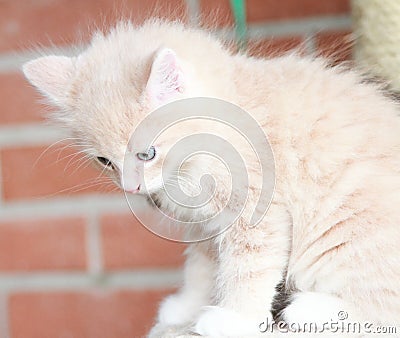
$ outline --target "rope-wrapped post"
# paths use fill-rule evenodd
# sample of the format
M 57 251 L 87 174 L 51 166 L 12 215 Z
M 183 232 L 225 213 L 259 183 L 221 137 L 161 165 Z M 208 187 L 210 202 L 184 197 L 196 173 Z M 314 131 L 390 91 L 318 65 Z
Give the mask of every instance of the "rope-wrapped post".
M 396 91 L 400 91 L 400 1 L 396 0 L 352 0 L 353 19 L 356 42 L 354 48 L 354 58 L 358 65 L 375 75 L 389 81 L 391 89 Z

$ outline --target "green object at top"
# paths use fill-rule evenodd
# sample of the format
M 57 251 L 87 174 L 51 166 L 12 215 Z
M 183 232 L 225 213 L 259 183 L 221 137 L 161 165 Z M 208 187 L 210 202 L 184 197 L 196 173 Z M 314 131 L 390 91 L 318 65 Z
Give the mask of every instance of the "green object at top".
M 246 5 L 245 0 L 230 0 L 230 1 L 234 16 L 236 29 L 236 37 L 239 47 L 239 49 L 245 49 L 247 44 L 247 37 L 246 10 Z

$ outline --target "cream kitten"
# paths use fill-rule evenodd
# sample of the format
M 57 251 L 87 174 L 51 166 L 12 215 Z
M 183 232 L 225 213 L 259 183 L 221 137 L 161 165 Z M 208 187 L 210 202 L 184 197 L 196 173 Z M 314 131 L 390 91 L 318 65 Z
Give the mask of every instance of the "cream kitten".
M 260 324 L 275 317 L 290 323 L 315 322 L 321 324 L 337 317 L 339 311 L 347 311 L 349 321 L 368 321 L 376 325 L 400 326 L 400 212 L 400 123 L 398 106 L 375 85 L 367 83 L 354 72 L 339 67 L 329 68 L 325 61 L 292 55 L 266 60 L 233 54 L 218 41 L 205 32 L 184 27 L 180 24 L 151 20 L 139 28 L 127 23 L 120 24 L 107 35 L 96 33 L 88 49 L 76 57 L 46 56 L 27 63 L 23 69 L 27 78 L 61 110 L 54 117 L 91 148 L 87 150 L 99 167 L 103 167 L 119 186 L 132 193 L 152 194 L 159 198 L 160 207 L 170 208 L 163 195 L 159 172 L 164 154 L 170 146 L 168 139 L 150 149 L 128 144 L 131 133 L 141 120 L 157 107 L 184 98 L 203 96 L 216 97 L 240 106 L 256 119 L 268 137 L 275 155 L 276 185 L 273 200 L 262 222 L 255 227 L 247 227 L 248 219 L 244 216 L 225 232 L 211 240 L 189 245 L 184 275 L 186 280 L 180 291 L 164 300 L 159 311 L 157 329 L 175 326 L 187 327 L 201 335 L 215 337 L 250 336 L 259 334 Z M 189 163 L 184 170 L 197 179 L 205 169 L 223 182 L 218 168 L 203 159 Z M 146 160 L 145 173 L 153 179 L 145 192 L 137 168 L 141 160 Z M 133 159 L 125 177 L 122 168 L 126 148 Z M 262 174 L 255 170 L 250 175 L 256 180 Z M 256 199 L 252 194 L 248 203 L 254 205 Z M 198 122 L 188 128 L 201 128 Z M 223 199 L 225 191 L 221 190 L 218 196 Z M 254 181 L 249 187 L 258 190 Z

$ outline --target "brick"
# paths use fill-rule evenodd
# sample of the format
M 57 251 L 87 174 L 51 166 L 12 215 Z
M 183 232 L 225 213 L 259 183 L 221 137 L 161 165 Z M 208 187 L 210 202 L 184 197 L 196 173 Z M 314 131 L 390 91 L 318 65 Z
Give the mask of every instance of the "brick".
M 89 292 L 79 292 L 47 293 L 43 292 L 33 293 L 22 293 L 11 295 L 9 301 L 9 315 L 11 338 L 122 338 L 144 337 L 151 327 L 156 313 L 157 305 L 162 298 L 166 295 L 167 291 L 144 291 L 140 292 L 130 291 L 93 291 Z
M 330 58 L 333 64 L 345 61 L 351 60 L 352 56 L 352 40 L 351 32 L 347 31 L 340 31 L 338 32 L 328 32 L 320 33 L 316 35 L 316 46 L 319 54 L 326 57 Z
M 318 16 L 342 14 L 350 12 L 350 0 L 279 0 L 246 0 L 247 20 L 249 23 L 273 20 L 298 19 L 314 16 Z M 201 16 L 201 22 L 206 26 L 211 27 L 232 25 L 233 19 L 229 0 L 200 0 Z
M 6 201 L 26 199 L 37 197 L 51 197 L 64 195 L 85 194 L 97 192 L 106 192 L 114 190 L 115 186 L 106 178 L 101 178 L 100 173 L 92 168 L 83 166 L 79 168 L 80 162 L 76 162 L 80 157 L 70 157 L 75 152 L 69 148 L 62 150 L 62 146 L 56 146 L 46 151 L 46 147 L 7 148 L 0 151 L 3 179 L 3 197 Z
M 302 48 L 302 43 L 304 42 L 302 37 L 285 37 L 281 38 L 275 38 L 249 41 L 248 46 L 248 51 L 249 55 L 260 57 L 275 57 L 280 56 L 290 51 L 295 49 L 301 52 Z
M 14 73 L 10 74 L 0 74 L 0 102 L 2 102 L 0 113 L 0 124 L 6 125 L 40 121 L 43 119 L 40 113 L 41 108 L 37 101 L 38 96 L 35 91 L 22 76 L 22 74 Z
M 85 225 L 83 219 L 75 218 L 67 218 L 65 219 L 55 219 L 16 221 L 12 222 L 0 222 L 0 270 L 4 272 L 17 271 L 48 270 L 84 270 L 86 266 L 85 237 Z
M 268 20 L 276 20 L 300 18 L 321 15 L 329 15 L 342 14 L 350 12 L 350 0 L 270 0 L 247 0 L 248 21 L 252 22 L 256 22 Z
M 171 0 L 167 2 L 163 2 L 156 0 L 132 0 L 128 1 L 122 0 L 113 1 L 105 0 L 63 0 L 41 1 L 19 1 L 8 0 L 0 2 L 0 51 L 29 48 L 35 45 L 69 44 L 79 38 L 86 40 L 88 27 L 107 27 L 118 19 L 131 17 L 135 22 L 139 23 L 153 14 L 173 19 L 186 18 L 186 9 L 184 0 Z
M 102 245 L 104 256 L 103 260 L 105 268 L 113 270 L 118 269 L 124 269 L 142 267 L 168 267 L 181 265 L 183 261 L 182 253 L 185 247 L 185 245 L 168 241 L 158 237 L 143 227 L 135 218 L 132 214 L 111 214 L 102 217 L 101 222 Z

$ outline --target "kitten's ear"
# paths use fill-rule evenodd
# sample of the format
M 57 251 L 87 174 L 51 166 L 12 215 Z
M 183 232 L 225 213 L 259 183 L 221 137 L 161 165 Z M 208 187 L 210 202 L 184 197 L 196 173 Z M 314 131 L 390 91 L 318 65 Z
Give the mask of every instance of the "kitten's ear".
M 22 68 L 25 76 L 30 82 L 32 84 L 57 105 L 63 105 L 66 99 L 74 68 L 74 63 L 72 58 L 61 56 L 45 56 L 25 63 Z
M 167 102 L 178 94 L 183 92 L 184 88 L 184 75 L 179 64 L 179 61 L 174 51 L 167 48 L 165 48 L 158 51 L 154 59 L 146 88 L 147 95 L 149 95 L 151 101 L 156 105 L 160 105 Z

